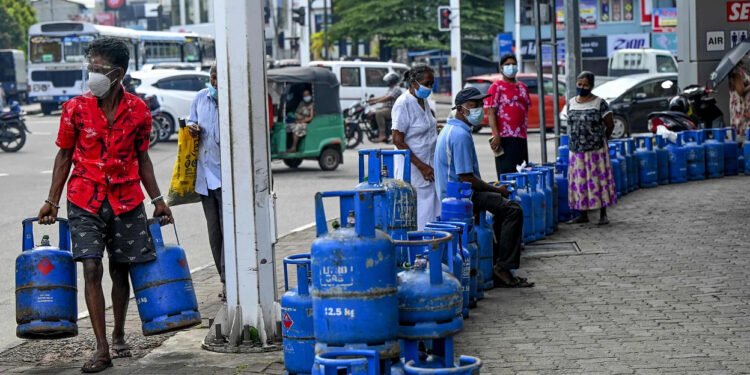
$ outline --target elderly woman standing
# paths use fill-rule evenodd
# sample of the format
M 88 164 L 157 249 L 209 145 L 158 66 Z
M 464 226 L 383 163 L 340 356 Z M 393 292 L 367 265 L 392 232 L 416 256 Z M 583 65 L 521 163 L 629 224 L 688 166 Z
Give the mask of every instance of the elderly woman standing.
M 607 141 L 613 130 L 613 115 L 606 101 L 596 96 L 591 93 L 595 82 L 593 73 L 584 70 L 577 78 L 577 96 L 571 99 L 568 103 L 567 109 L 568 127 L 570 135 L 570 150 L 568 176 L 569 182 L 569 191 L 568 195 L 569 205 L 572 209 L 581 211 L 581 216 L 569 223 L 585 223 L 589 221 L 588 211 L 600 209 L 599 225 L 605 225 L 609 223 L 605 208 L 616 203 L 616 192 L 612 169 L 607 145 Z
M 440 213 L 440 203 L 435 186 L 433 165 L 437 136 L 437 122 L 427 101 L 434 83 L 434 70 L 426 65 L 417 65 L 407 72 L 404 77 L 408 85 L 408 92 L 399 96 L 392 107 L 392 119 L 393 143 L 399 149 L 411 151 L 411 183 L 417 191 L 417 221 L 418 230 L 423 230 L 426 223 L 434 220 Z M 401 163 L 396 163 L 394 172 L 397 177 L 403 175 Z
M 731 72 L 729 76 L 730 112 L 730 124 L 735 130 L 740 140 L 744 140 L 745 130 L 750 122 L 750 75 L 748 72 L 743 59 Z

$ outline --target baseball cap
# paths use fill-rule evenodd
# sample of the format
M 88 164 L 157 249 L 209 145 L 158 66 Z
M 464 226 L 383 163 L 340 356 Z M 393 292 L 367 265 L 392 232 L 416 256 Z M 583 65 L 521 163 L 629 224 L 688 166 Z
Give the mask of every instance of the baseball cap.
M 454 109 L 463 104 L 470 101 L 478 100 L 482 100 L 491 95 L 486 94 L 482 94 L 477 88 L 473 87 L 467 87 L 458 92 L 457 96 L 456 94 L 453 110 Z

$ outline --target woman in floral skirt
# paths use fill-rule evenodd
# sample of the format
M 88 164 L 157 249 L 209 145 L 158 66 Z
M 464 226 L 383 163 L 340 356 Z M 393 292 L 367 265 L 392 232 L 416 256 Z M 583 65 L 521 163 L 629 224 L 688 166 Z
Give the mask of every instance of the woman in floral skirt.
M 607 143 L 607 139 L 611 136 L 613 129 L 613 115 L 606 101 L 592 94 L 592 90 L 594 86 L 594 74 L 585 70 L 577 78 L 577 96 L 570 100 L 567 107 L 568 128 L 570 136 L 570 150 L 568 176 L 569 182 L 569 188 L 568 199 L 570 208 L 581 212 L 581 215 L 569 223 L 589 223 L 588 210 L 600 210 L 599 226 L 609 224 L 606 208 L 616 203 L 616 191 Z

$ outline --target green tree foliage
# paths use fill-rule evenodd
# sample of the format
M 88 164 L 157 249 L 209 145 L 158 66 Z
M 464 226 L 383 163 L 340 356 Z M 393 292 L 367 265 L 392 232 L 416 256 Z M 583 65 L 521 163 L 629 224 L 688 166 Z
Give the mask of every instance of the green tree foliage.
M 36 22 L 34 11 L 28 0 L 0 0 L 0 28 L 3 32 L 0 32 L 0 48 L 10 48 L 19 49 L 25 51 L 26 49 L 28 37 L 28 28 Z
M 437 49 L 449 49 L 450 33 L 437 31 L 437 7 L 449 4 L 444 0 L 336 0 L 334 3 L 336 19 L 330 30 L 334 39 L 350 38 L 369 41 L 378 35 L 385 46 L 414 50 Z M 461 6 L 462 50 L 490 57 L 492 53 L 492 41 L 503 28 L 503 0 L 463 0 Z

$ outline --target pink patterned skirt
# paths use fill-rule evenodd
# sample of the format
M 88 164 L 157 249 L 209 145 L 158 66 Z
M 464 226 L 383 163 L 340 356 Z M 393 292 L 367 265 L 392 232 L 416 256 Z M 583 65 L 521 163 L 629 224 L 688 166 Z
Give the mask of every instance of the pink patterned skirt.
M 570 208 L 579 211 L 595 210 L 616 204 L 616 189 L 608 149 L 606 145 L 602 148 L 597 150 L 585 152 L 570 152 L 568 174 L 569 183 L 568 198 Z

